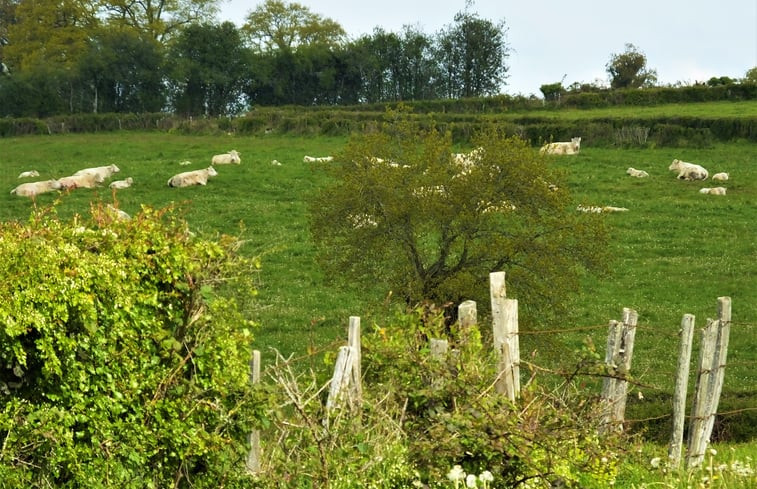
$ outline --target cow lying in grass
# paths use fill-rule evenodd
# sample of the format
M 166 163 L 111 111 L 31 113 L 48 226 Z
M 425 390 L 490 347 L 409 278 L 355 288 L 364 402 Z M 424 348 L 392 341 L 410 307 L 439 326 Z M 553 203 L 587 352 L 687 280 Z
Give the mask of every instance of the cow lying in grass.
M 540 148 L 540 152 L 553 155 L 574 155 L 579 153 L 580 149 L 581 137 L 573 137 L 570 142 L 555 142 L 546 144 Z
M 703 167 L 699 165 L 674 159 L 669 167 L 669 170 L 678 172 L 677 178 L 689 181 L 696 180 L 705 180 L 708 176 L 708 171 Z
M 213 166 L 203 169 L 180 173 L 170 178 L 167 183 L 169 187 L 185 187 L 195 185 L 206 185 L 210 177 L 217 176 L 217 172 Z

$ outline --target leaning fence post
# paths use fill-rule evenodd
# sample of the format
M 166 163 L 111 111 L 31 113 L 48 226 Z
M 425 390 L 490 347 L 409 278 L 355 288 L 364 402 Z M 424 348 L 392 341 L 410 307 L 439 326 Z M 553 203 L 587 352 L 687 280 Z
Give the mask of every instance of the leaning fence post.
M 494 348 L 500 355 L 499 377 L 496 384 L 498 393 L 507 393 L 509 398 L 513 400 L 520 395 L 519 365 L 520 361 L 518 333 L 518 304 L 516 299 L 506 299 L 505 272 L 491 272 L 490 277 L 490 289 Z
M 706 439 L 709 440 L 714 426 L 715 417 L 718 407 L 724 381 L 726 363 L 730 332 L 731 314 L 731 301 L 730 297 L 718 297 L 718 329 L 717 340 L 714 355 L 712 376 L 712 399 L 709 412 L 709 416 L 706 421 L 705 432 Z
M 710 396 L 711 391 L 710 384 L 712 380 L 711 373 L 713 369 L 713 356 L 717 340 L 718 320 L 707 319 L 707 325 L 702 331 L 702 337 L 700 349 L 699 366 L 691 415 L 691 422 L 689 430 L 687 457 L 687 467 L 699 466 L 704 458 L 707 442 L 704 435 L 706 421 L 709 414 Z
M 636 328 L 638 320 L 638 315 L 635 310 L 627 308 L 623 308 L 623 323 L 618 354 L 618 368 L 622 378 L 618 378 L 615 390 L 614 414 L 613 419 L 621 428 L 624 421 L 628 383 L 626 379 L 630 374 L 635 338 Z
M 688 314 L 684 314 L 681 322 L 679 354 L 678 361 L 676 381 L 673 400 L 673 431 L 669 447 L 668 454 L 671 463 L 674 468 L 678 467 L 680 463 L 682 449 L 685 420 L 685 410 L 690 363 L 695 319 L 695 316 Z
M 603 384 L 601 398 L 603 401 L 602 412 L 602 416 L 600 424 L 600 432 L 606 432 L 610 427 L 612 422 L 613 404 L 615 398 L 616 380 L 614 377 L 608 376 L 603 379 Z M 617 368 L 616 360 L 620 342 L 620 333 L 619 322 L 616 320 L 609 320 L 606 348 L 605 364 L 609 372 L 614 373 Z
M 260 445 L 260 434 L 259 430 L 254 430 L 249 434 L 248 439 L 250 448 L 245 462 L 246 470 L 250 473 L 256 473 L 260 471 L 261 448 Z M 260 382 L 261 362 L 261 356 L 260 351 L 254 350 L 252 353 L 252 358 L 250 362 L 250 381 L 253 385 Z
M 351 384 L 355 403 L 359 406 L 362 404 L 362 386 L 361 363 L 362 359 L 361 342 L 361 332 L 360 317 L 356 316 L 350 316 L 349 320 L 348 341 L 348 346 L 354 348 L 354 363 L 352 369 L 352 375 Z
M 349 386 L 353 371 L 356 353 L 354 348 L 349 346 L 342 346 L 339 350 L 330 386 L 329 397 L 328 395 L 326 406 L 327 413 L 331 412 L 344 401 L 351 402 L 350 395 Z M 342 398 L 346 391 L 347 399 Z

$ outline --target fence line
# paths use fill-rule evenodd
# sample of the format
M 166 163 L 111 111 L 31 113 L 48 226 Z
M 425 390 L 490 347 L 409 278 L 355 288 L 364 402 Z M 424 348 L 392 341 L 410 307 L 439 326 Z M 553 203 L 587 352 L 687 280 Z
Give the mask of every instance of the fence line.
M 546 331 L 518 331 L 518 300 L 506 298 L 505 272 L 490 273 L 490 288 L 492 319 L 492 348 L 498 354 L 497 373 L 486 393 L 492 389 L 516 403 L 520 393 L 520 364 L 532 370 L 566 377 L 585 376 L 601 377 L 603 381 L 601 397 L 604 406 L 599 428 L 599 434 L 623 429 L 624 424 L 663 419 L 673 416 L 674 427 L 669 448 L 669 457 L 674 466 L 680 462 L 685 420 L 690 422 L 686 464 L 691 467 L 700 464 L 710 439 L 716 416 L 757 410 L 757 408 L 747 408 L 718 413 L 717 409 L 724 378 L 731 322 L 731 303 L 728 297 L 718 297 L 718 320 L 709 320 L 704 330 L 700 348 L 700 359 L 691 413 L 686 417 L 685 408 L 694 321 L 693 315 L 685 314 L 681 324 L 682 331 L 674 396 L 673 413 L 641 419 L 624 419 L 629 385 L 667 392 L 667 388 L 643 383 L 631 376 L 631 365 L 637 329 L 652 330 L 637 327 L 638 315 L 634 309 L 623 308 L 622 321 L 613 320 L 609 321 L 605 362 L 606 370 L 602 372 L 560 371 L 544 367 L 520 359 L 519 338 L 520 334 L 546 334 L 599 329 L 595 326 Z M 328 431 L 330 415 L 340 408 L 360 409 L 362 402 L 361 343 L 360 318 L 352 315 L 349 319 L 347 345 L 340 346 L 332 378 L 328 384 L 329 391 L 325 406 L 324 428 Z M 466 301 L 458 305 L 458 326 L 462 341 L 469 337 L 477 321 L 476 302 Z M 248 471 L 254 473 L 260 471 L 260 441 L 258 431 L 249 434 L 250 451 L 245 463 Z M 429 344 L 431 356 L 440 358 L 448 354 L 449 345 L 446 339 L 431 338 Z M 260 381 L 260 353 L 255 350 L 251 364 L 251 383 Z M 293 362 L 291 355 L 284 363 Z M 660 335 L 659 329 L 653 329 L 656 335 Z

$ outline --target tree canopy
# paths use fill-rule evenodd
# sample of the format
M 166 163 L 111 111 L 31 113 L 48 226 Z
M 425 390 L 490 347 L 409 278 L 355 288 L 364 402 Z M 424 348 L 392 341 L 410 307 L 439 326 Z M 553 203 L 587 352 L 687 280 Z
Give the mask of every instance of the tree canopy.
M 657 75 L 656 70 L 647 68 L 647 56 L 631 43 L 625 45 L 625 52 L 618 54 L 612 54 L 610 60 L 606 65 L 606 69 L 610 77 L 611 88 L 617 89 L 624 88 L 637 88 L 653 85 L 657 80 Z
M 477 148 L 466 155 L 453 156 L 450 135 L 435 128 L 418 128 L 404 112 L 390 112 L 380 131 L 352 137 L 333 169 L 333 183 L 320 191 L 310 204 L 312 235 L 318 246 L 320 259 L 330 276 L 366 283 L 381 283 L 413 304 L 426 300 L 442 305 L 472 299 L 485 303 L 488 296 L 488 273 L 505 269 L 514 296 L 523 299 L 532 312 L 555 313 L 576 286 L 582 271 L 603 271 L 608 257 L 602 252 L 607 238 L 601 219 L 572 210 L 559 174 L 552 170 L 544 157 L 519 138 L 505 137 L 495 128 L 484 129 L 474 139 Z

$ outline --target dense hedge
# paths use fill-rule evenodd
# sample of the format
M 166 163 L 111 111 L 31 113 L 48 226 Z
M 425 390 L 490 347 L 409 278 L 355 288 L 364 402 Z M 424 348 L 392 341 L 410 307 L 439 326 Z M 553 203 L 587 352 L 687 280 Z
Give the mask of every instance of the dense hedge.
M 716 141 L 757 140 L 757 116 L 704 116 L 593 117 L 577 119 L 554 117 L 555 106 L 586 109 L 623 105 L 637 106 L 670 103 L 753 100 L 757 98 L 757 84 L 733 84 L 713 87 L 703 86 L 633 90 L 609 90 L 573 93 L 569 92 L 559 101 L 552 102 L 505 95 L 476 99 L 422 101 L 409 103 L 420 124 L 433 124 L 452 133 L 455 142 L 464 143 L 484 124 L 497 124 L 505 133 L 522 137 L 537 145 L 549 140 L 565 140 L 578 135 L 593 146 L 653 145 L 658 146 L 706 146 Z M 305 135 L 343 135 L 370 130 L 384 117 L 388 109 L 397 108 L 398 104 L 373 104 L 345 107 L 256 107 L 240 118 L 186 118 L 165 113 L 137 114 L 80 114 L 53 117 L 41 120 L 26 118 L 0 118 L 0 137 L 78 132 L 97 132 L 127 130 L 152 130 L 186 133 L 212 133 L 265 134 L 271 132 Z M 548 118 L 545 114 L 544 108 L 552 109 Z

